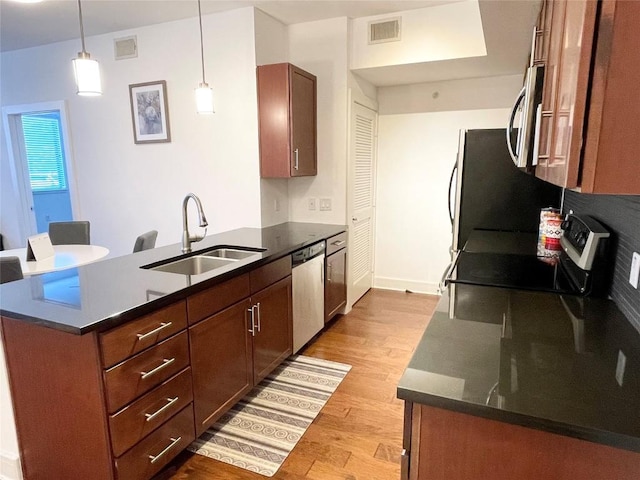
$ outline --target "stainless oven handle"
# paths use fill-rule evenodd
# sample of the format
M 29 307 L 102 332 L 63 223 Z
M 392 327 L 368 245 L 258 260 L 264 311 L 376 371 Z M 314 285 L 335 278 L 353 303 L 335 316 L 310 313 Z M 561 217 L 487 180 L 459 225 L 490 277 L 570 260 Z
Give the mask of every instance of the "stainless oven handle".
M 512 159 L 517 166 L 518 164 L 518 160 L 512 145 L 511 138 L 513 131 L 513 124 L 519 107 L 525 97 L 526 91 L 526 87 L 523 87 L 518 95 L 511 111 L 508 126 L 506 130 L 506 139 L 509 153 Z
M 458 169 L 458 163 L 457 160 L 453 167 L 450 178 L 448 192 L 448 206 L 450 221 L 452 226 L 453 226 L 454 220 L 453 207 L 451 201 L 451 194 L 453 183 L 457 169 Z
M 458 258 L 460 254 L 460 251 L 456 251 L 452 260 L 449 266 L 444 273 L 440 282 L 439 287 L 440 291 L 442 292 L 445 290 L 451 279 L 450 277 L 457 263 Z

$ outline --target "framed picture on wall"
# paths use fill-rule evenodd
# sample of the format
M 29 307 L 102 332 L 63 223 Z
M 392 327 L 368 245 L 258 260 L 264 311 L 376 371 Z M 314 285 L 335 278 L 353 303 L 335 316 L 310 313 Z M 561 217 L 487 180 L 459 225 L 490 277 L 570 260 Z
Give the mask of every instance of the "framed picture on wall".
M 131 107 L 134 136 L 134 142 L 137 144 L 171 142 L 167 97 L 166 80 L 158 81 L 143 83 L 129 85 Z

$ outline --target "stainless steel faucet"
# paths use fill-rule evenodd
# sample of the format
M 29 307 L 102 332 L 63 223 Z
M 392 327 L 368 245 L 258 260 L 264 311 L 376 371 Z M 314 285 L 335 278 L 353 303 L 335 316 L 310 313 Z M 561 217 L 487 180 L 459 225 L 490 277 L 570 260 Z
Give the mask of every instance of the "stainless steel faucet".
M 188 229 L 187 210 L 188 202 L 190 198 L 194 200 L 197 208 L 200 227 L 207 227 L 208 223 L 205 216 L 200 199 L 194 193 L 188 193 L 183 201 L 182 208 L 183 223 L 182 244 L 182 252 L 187 253 L 191 252 L 191 242 L 197 242 L 203 239 L 207 232 L 201 236 L 196 234 L 191 236 Z

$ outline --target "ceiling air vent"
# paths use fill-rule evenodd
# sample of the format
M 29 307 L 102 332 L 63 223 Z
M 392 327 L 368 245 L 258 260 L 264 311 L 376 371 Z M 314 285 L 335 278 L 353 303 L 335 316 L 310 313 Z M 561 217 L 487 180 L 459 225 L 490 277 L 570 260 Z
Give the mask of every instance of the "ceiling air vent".
M 137 46 L 137 37 L 134 35 L 126 37 L 114 39 L 114 47 L 115 59 L 118 60 L 138 57 Z
M 399 41 L 401 38 L 401 17 L 397 17 L 369 23 L 369 44 L 373 44 L 386 42 Z

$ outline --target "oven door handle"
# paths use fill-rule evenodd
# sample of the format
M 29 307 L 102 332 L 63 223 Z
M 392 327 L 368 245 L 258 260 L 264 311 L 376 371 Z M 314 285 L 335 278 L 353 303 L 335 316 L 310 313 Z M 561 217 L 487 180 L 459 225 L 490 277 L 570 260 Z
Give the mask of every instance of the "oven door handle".
M 447 287 L 451 280 L 451 276 L 457 264 L 458 259 L 461 251 L 456 251 L 451 262 L 448 267 L 445 271 L 443 275 L 439 284 L 439 288 L 442 293 Z

